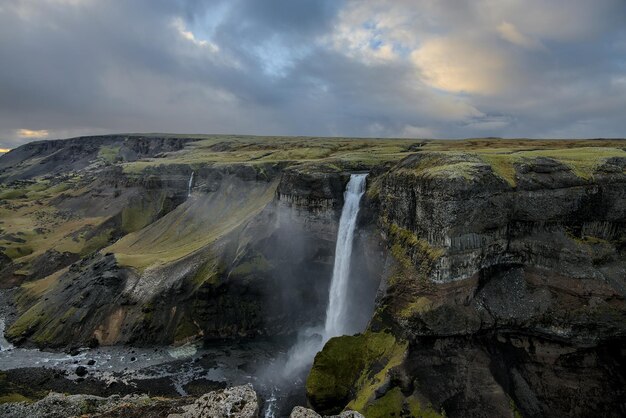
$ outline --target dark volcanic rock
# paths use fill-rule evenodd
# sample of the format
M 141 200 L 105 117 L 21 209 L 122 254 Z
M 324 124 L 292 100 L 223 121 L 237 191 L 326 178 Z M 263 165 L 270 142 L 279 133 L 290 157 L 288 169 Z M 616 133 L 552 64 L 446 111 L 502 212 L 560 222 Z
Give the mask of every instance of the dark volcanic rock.
M 2 272 L 6 269 L 8 270 L 11 265 L 13 262 L 10 257 L 6 256 L 1 250 L 0 253 L 0 277 L 4 277 Z
M 603 345 L 593 348 L 574 348 L 569 345 L 529 335 L 498 333 L 464 337 L 444 337 L 420 339 L 411 349 L 403 370 L 412 378 L 414 383 L 403 387 L 409 392 L 415 390 L 423 394 L 435 405 L 446 411 L 446 416 L 508 416 L 513 408 L 521 411 L 522 416 L 588 416 L 592 413 L 601 416 L 621 416 L 624 412 L 624 401 L 626 394 L 623 377 L 616 371 L 625 368 L 624 359 L 614 352 L 617 347 Z
M 550 159 L 539 158 L 517 166 L 516 188 L 498 184 L 496 178 L 487 174 L 479 175 L 459 187 L 453 182 L 391 173 L 385 179 L 381 193 L 383 216 L 391 223 L 422 240 L 422 246 L 406 253 L 428 278 L 431 284 L 405 277 L 398 289 L 390 289 L 387 310 L 406 337 L 415 343 L 407 361 L 408 374 L 419 381 L 432 382 L 427 386 L 420 386 L 419 391 L 450 416 L 465 416 L 500 415 L 506 410 L 509 396 L 525 416 L 585 416 L 600 409 L 609 415 L 625 413 L 623 382 L 625 378 L 623 349 L 626 340 L 625 277 L 626 259 L 620 243 L 626 231 L 626 176 L 598 177 L 592 181 L 580 179 L 568 168 Z M 445 368 L 442 359 L 456 359 Z M 603 395 L 601 403 L 597 401 L 598 387 Z M 487 332 L 491 336 L 477 338 Z
M 61 253 L 55 250 L 48 250 L 33 262 L 27 280 L 37 280 L 45 277 L 79 260 L 80 255 L 75 253 L 65 252 Z
M 626 348 L 626 256 L 623 243 L 626 236 L 626 180 L 621 159 L 604 163 L 589 180 L 579 177 L 568 167 L 552 159 L 543 157 L 515 163 L 514 186 L 495 174 L 490 166 L 477 159 L 461 157 L 461 163 L 473 165 L 471 175 L 427 175 L 419 167 L 430 162 L 427 155 L 415 154 L 378 179 L 379 219 L 396 262 L 389 281 L 382 288 L 377 312 L 370 326 L 373 330 L 391 329 L 410 343 L 405 361 L 387 372 L 388 383 L 378 382 L 372 404 L 401 394 L 396 409 L 408 408 L 415 398 L 450 416 L 504 416 L 520 410 L 523 416 L 620 416 L 625 414 Z M 380 371 L 380 366 L 364 372 L 369 377 Z
M 87 375 L 87 369 L 83 366 L 78 366 L 75 371 L 76 375 L 80 377 L 85 377 L 83 376 Z
M 344 174 L 338 172 L 332 173 L 328 173 L 298 169 L 291 169 L 284 172 L 277 190 L 278 198 L 282 200 L 298 206 L 301 206 L 309 210 L 340 209 L 343 204 L 343 193 L 349 177 Z
M 0 251 L 0 271 L 7 267 L 12 263 L 12 259 L 4 254 L 4 253 Z
M 47 293 L 45 303 L 38 307 L 36 313 L 20 317 L 6 332 L 7 338 L 18 343 L 25 340 L 30 340 L 41 346 L 60 347 L 79 344 L 87 347 L 95 336 L 104 342 L 123 331 L 106 319 L 118 312 L 112 301 L 119 300 L 127 272 L 119 268 L 113 255 L 95 254 L 71 266 L 68 272 L 61 276 L 56 286 Z M 67 326 L 75 321 L 80 321 L 82 327 Z

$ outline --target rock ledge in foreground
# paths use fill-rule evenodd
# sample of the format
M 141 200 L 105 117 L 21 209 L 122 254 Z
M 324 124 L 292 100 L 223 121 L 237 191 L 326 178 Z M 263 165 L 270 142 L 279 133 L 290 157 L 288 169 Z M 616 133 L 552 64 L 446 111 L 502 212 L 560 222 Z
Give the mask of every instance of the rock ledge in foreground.
M 196 400 L 193 404 L 181 407 L 185 411 L 180 414 L 170 414 L 167 418 L 191 418 L 214 417 L 251 418 L 259 417 L 259 404 L 256 392 L 250 384 L 234 387 L 207 393 Z
M 322 418 L 322 416 L 314 411 L 300 406 L 296 406 L 292 411 L 289 418 Z M 324 416 L 324 418 L 364 418 L 364 416 L 358 412 L 354 411 L 344 411 L 338 415 L 328 416 Z
M 182 398 L 173 399 L 161 398 L 152 398 L 146 395 L 129 395 L 122 397 L 116 394 L 107 398 L 89 395 L 66 395 L 52 392 L 44 398 L 34 403 L 21 402 L 0 404 L 0 416 L 4 416 L 16 418 L 40 418 L 93 417 L 108 418 L 124 416 L 141 417 L 195 418 L 205 417 L 257 418 L 259 414 L 259 404 L 257 395 L 252 386 L 248 384 L 207 393 L 196 399 Z

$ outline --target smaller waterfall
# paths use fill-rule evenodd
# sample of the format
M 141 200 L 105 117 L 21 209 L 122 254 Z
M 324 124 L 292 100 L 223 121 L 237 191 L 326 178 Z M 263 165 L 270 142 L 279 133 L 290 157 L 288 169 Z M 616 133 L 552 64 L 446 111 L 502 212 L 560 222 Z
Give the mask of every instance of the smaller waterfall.
M 193 170 L 189 179 L 188 186 L 188 197 L 192 196 L 191 195 L 193 183 L 194 177 L 195 172 Z
M 346 330 L 348 291 L 348 285 L 354 232 L 360 205 L 360 201 L 365 191 L 365 181 L 368 174 L 352 174 L 344 193 L 344 204 L 340 220 L 335 253 L 335 258 L 329 298 L 329 304 L 327 308 L 324 337 L 326 341 L 332 337 L 344 334 Z
M 9 351 L 13 349 L 14 347 L 11 343 L 6 340 L 4 336 L 5 326 L 5 319 L 1 317 L 0 322 L 0 351 Z
M 276 390 L 277 389 L 273 388 L 270 396 L 266 401 L 264 417 L 267 418 L 276 418 L 277 410 L 277 401 Z

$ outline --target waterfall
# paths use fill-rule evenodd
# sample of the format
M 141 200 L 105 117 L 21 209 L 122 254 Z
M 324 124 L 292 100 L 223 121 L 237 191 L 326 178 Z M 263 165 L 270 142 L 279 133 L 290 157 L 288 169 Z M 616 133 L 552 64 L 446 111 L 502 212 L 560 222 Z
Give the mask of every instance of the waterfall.
M 348 284 L 354 232 L 361 199 L 364 193 L 367 174 L 352 174 L 344 193 L 344 204 L 340 220 L 336 245 L 334 265 L 325 324 L 324 339 L 327 340 L 332 337 L 344 334 L 346 329 L 348 290 Z
M 268 369 L 268 375 L 274 376 L 278 375 L 287 381 L 292 381 L 312 362 L 315 355 L 330 338 L 341 335 L 348 331 L 348 314 L 347 310 L 348 294 L 348 284 L 354 232 L 361 198 L 365 191 L 365 180 L 368 173 L 363 174 L 352 174 L 344 192 L 344 204 L 339 224 L 333 271 L 329 296 L 329 303 L 326 314 L 326 320 L 324 325 L 300 330 L 297 341 L 288 351 L 284 362 L 273 366 Z
M 190 198 L 192 189 L 194 176 L 195 172 L 193 170 L 189 179 L 188 186 L 188 198 L 189 196 Z
M 335 257 L 325 324 L 299 330 L 297 341 L 287 352 L 284 358 L 268 365 L 266 369 L 262 374 L 274 388 L 265 408 L 264 418 L 272 418 L 276 416 L 278 398 L 277 393 L 277 388 L 287 388 L 286 392 L 293 391 L 293 383 L 298 382 L 303 385 L 303 372 L 311 365 L 316 354 L 330 338 L 344 334 L 349 331 L 349 317 L 347 309 L 348 295 L 348 285 L 354 233 L 361 199 L 365 191 L 365 181 L 368 174 L 352 174 L 344 192 L 344 203 L 340 219 L 336 244 Z
M 12 344 L 6 340 L 4 336 L 5 326 L 5 320 L 4 318 L 0 318 L 0 351 L 9 351 L 13 349 L 14 348 Z

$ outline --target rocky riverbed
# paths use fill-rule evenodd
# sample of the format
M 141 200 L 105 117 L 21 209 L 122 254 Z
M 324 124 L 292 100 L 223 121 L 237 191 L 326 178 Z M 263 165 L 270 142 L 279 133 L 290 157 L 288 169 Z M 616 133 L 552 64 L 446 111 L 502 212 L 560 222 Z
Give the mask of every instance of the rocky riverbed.
M 45 396 L 49 391 L 70 394 L 82 395 L 88 398 L 114 396 L 116 406 L 121 397 L 138 401 L 144 395 L 172 398 L 167 404 L 155 403 L 154 411 L 161 411 L 181 405 L 182 399 L 200 396 L 209 391 L 233 385 L 251 384 L 259 394 L 258 404 L 261 416 L 272 417 L 286 416 L 295 404 L 305 404 L 304 389 L 304 376 L 296 376 L 291 383 L 267 371 L 286 354 L 289 344 L 285 341 L 245 341 L 235 344 L 231 342 L 204 347 L 200 344 L 188 344 L 176 347 L 138 348 L 119 346 L 75 349 L 68 353 L 35 349 L 15 348 L 4 339 L 0 353 L 0 399 L 7 402 L 27 400 L 31 401 Z M 56 403 L 57 396 L 41 404 L 43 409 L 25 410 L 43 412 L 49 403 Z

